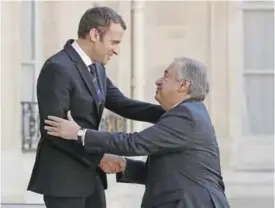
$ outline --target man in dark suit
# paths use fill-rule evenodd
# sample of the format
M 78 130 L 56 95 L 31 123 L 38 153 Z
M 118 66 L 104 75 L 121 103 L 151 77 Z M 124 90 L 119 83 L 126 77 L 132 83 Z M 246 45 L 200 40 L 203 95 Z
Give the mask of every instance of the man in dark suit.
M 78 29 L 78 40 L 69 40 L 61 51 L 49 58 L 45 63 L 38 78 L 37 91 L 39 110 L 41 121 L 41 138 L 39 142 L 34 166 L 30 181 L 28 186 L 28 190 L 44 195 L 44 200 L 47 208 L 106 208 L 104 188 L 107 188 L 106 174 L 98 167 L 101 162 L 113 165 L 115 169 L 120 168 L 120 164 L 123 160 L 117 156 L 105 155 L 103 158 L 103 153 L 87 153 L 82 145 L 74 141 L 57 140 L 56 137 L 47 135 L 44 129 L 44 121 L 48 115 L 53 115 L 65 118 L 68 110 L 71 110 L 73 116 L 78 124 L 85 128 L 98 129 L 104 107 L 126 118 L 155 123 L 164 112 L 163 108 L 160 106 L 128 99 L 113 85 L 111 81 L 106 75 L 104 66 L 111 57 L 119 54 L 119 47 L 123 34 L 126 29 L 126 25 L 122 19 L 116 12 L 109 8 L 105 7 L 96 7 L 86 11 L 80 21 Z
M 149 155 L 146 163 L 127 159 L 127 164 L 124 172 L 117 174 L 117 180 L 121 182 L 144 184 L 146 187 L 142 204 L 142 208 L 228 208 L 229 206 L 224 191 L 224 185 L 221 173 L 219 150 L 214 130 L 209 116 L 207 110 L 202 102 L 208 93 L 209 87 L 206 74 L 206 70 L 202 64 L 194 60 L 187 58 L 179 58 L 166 69 L 162 78 L 156 81 L 157 87 L 156 98 L 166 111 L 156 124 L 140 132 L 130 133 L 119 133 L 99 132 L 92 130 L 87 130 L 85 134 L 81 137 L 77 137 L 77 132 L 81 130 L 80 126 L 73 121 L 72 117 L 68 120 L 50 116 L 46 123 L 45 129 L 47 130 L 49 135 L 55 135 L 70 140 L 78 140 L 83 145 L 87 152 L 98 153 L 110 153 L 119 155 L 132 156 Z

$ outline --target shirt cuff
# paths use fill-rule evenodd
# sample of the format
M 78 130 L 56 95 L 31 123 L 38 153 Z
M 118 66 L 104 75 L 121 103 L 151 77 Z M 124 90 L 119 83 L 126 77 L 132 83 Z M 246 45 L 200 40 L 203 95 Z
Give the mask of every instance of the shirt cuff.
M 85 146 L 85 138 L 87 130 L 88 129 L 84 129 L 84 131 L 82 132 L 84 132 L 81 138 L 82 145 Z

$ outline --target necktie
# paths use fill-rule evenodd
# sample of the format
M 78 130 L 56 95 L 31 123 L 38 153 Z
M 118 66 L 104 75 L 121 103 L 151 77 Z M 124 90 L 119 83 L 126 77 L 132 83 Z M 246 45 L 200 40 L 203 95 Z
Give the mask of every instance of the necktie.
M 96 72 L 96 68 L 94 64 L 90 64 L 92 65 L 89 65 L 90 73 L 92 77 L 93 83 L 95 87 L 97 95 L 101 102 L 102 100 L 103 102 L 103 94 L 100 88 L 99 82 L 98 81 L 98 77 Z

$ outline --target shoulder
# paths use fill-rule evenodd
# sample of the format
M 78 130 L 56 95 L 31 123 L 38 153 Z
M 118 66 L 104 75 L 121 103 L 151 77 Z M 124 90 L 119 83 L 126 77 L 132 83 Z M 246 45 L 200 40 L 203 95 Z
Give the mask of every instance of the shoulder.
M 172 109 L 164 113 L 159 120 L 158 124 L 169 127 L 170 126 L 181 128 L 182 124 L 183 123 L 191 127 L 193 124 L 193 120 L 192 115 L 189 108 L 187 106 L 180 104 L 178 105 Z
M 196 121 L 202 119 L 200 118 L 207 117 L 208 119 L 208 114 L 207 110 L 205 106 L 202 102 L 198 101 L 193 101 L 191 102 L 183 102 L 172 109 L 163 114 L 164 115 L 160 118 L 166 120 L 174 119 L 177 120 L 183 120 L 188 121 L 192 123 Z
M 52 59 L 48 59 L 44 64 L 42 68 L 40 75 L 41 73 L 41 75 L 50 73 L 53 74 L 68 74 L 68 66 L 65 64 L 58 61 L 56 61 Z
M 66 67 L 69 65 L 72 65 L 73 62 L 72 61 L 69 57 L 67 53 L 63 50 L 62 50 L 58 52 L 53 55 L 46 60 L 44 66 L 55 65 L 53 66 L 58 66 L 59 68 Z
M 68 74 L 68 73 L 73 66 L 73 62 L 70 59 L 64 50 L 62 50 L 48 58 L 44 63 L 42 67 L 41 73 L 57 73 Z
M 178 117 L 191 118 L 191 109 L 183 103 L 181 103 L 170 110 L 165 112 L 161 118 L 165 118 Z
M 48 58 L 50 59 L 46 60 L 40 72 L 38 79 L 38 83 L 43 80 L 53 81 L 53 82 L 56 80 L 71 80 L 72 78 L 70 71 L 71 66 L 67 65 L 68 64 L 63 63 L 59 60 L 57 60 L 53 58 Z
M 206 107 L 203 102 L 197 101 L 193 101 L 195 102 L 187 102 L 182 104 L 181 106 L 182 106 L 188 110 L 191 116 L 194 120 L 210 120 L 210 118 Z
M 67 53 L 63 48 L 62 50 L 60 50 L 56 52 L 52 55 L 50 57 L 49 56 L 47 60 L 52 61 L 56 61 L 54 62 L 67 60 L 69 59 L 69 55 Z
M 183 108 L 190 112 L 190 113 L 195 114 L 193 113 L 198 113 L 207 111 L 205 106 L 203 102 L 199 101 L 193 101 L 191 102 L 184 102 L 179 105 L 179 108 L 183 109 Z

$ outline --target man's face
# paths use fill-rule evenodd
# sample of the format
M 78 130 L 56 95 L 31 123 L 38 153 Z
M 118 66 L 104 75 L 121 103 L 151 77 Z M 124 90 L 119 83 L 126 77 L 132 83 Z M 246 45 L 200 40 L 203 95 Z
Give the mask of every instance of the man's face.
M 120 24 L 115 23 L 111 23 L 109 28 L 102 34 L 97 36 L 94 42 L 94 49 L 93 53 L 95 56 L 97 61 L 105 65 L 110 60 L 113 55 L 118 55 L 120 51 L 120 44 L 124 33 L 124 29 L 122 28 Z
M 183 83 L 178 80 L 178 75 L 177 68 L 178 66 L 173 63 L 164 71 L 164 73 L 163 77 L 157 80 L 156 81 L 157 88 L 155 98 L 160 104 L 165 105 L 166 105 L 172 102 L 178 94 L 181 87 L 181 83 Z

